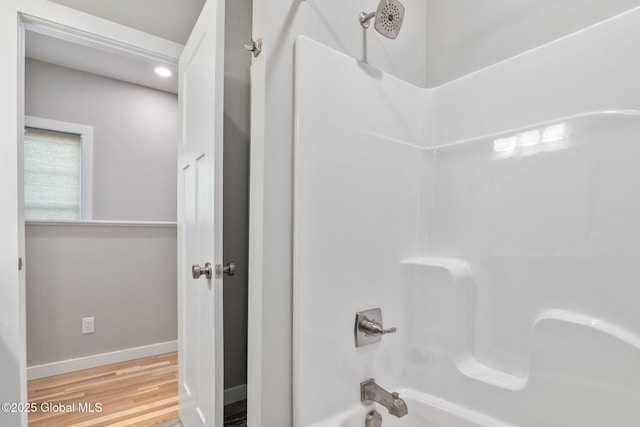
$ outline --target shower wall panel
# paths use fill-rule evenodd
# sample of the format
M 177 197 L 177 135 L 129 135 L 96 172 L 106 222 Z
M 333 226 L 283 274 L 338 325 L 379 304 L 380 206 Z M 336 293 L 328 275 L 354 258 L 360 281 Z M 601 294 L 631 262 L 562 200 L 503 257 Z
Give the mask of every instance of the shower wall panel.
M 402 334 L 388 335 L 379 343 L 363 348 L 355 348 L 354 329 L 356 312 L 377 307 L 382 308 L 385 325 L 403 331 L 403 269 L 399 261 L 419 251 L 419 237 L 426 224 L 421 207 L 421 183 L 419 179 L 427 154 L 421 148 L 426 117 L 431 115 L 429 103 L 413 86 L 306 38 L 299 38 L 296 43 L 295 118 L 294 261 L 294 374 L 295 426 L 307 426 L 352 406 L 356 402 L 359 383 L 373 376 L 388 387 L 397 386 L 404 374 Z
M 296 426 L 362 426 L 368 410 L 375 406 L 383 415 L 383 426 L 436 426 L 443 408 L 452 413 L 445 426 L 635 426 L 640 416 L 640 319 L 637 308 L 640 292 L 636 255 L 640 252 L 640 84 L 636 76 L 640 75 L 640 9 L 636 9 L 433 90 L 416 88 L 309 40 L 300 40 L 296 52 L 296 120 L 294 264 Z M 380 306 L 387 326 L 398 326 L 398 332 L 372 346 L 356 349 L 353 342 L 354 312 Z M 409 416 L 393 420 L 380 405 L 360 404 L 359 383 L 370 377 L 389 391 L 398 391 L 409 400 Z
M 640 62 L 637 58 L 640 12 L 638 8 L 613 18 L 449 83 L 433 89 L 437 95 L 436 140 L 432 143 L 439 145 L 463 140 L 569 116 L 578 113 L 615 109 L 637 109 L 640 102 L 640 85 L 637 78 L 640 73 Z
M 640 194 L 635 183 L 640 181 L 640 169 L 637 164 L 640 148 L 635 142 L 640 134 L 640 114 L 628 111 L 579 115 L 439 148 L 434 168 L 438 182 L 431 206 L 432 253 L 428 256 L 407 261 L 408 277 L 406 297 L 409 349 L 407 386 L 521 426 L 632 426 L 639 417 L 640 385 L 640 331 L 636 303 L 639 295 L 638 276 L 633 260 L 640 249 Z
M 418 353 L 441 369 L 431 369 L 418 358 L 409 361 L 408 372 L 422 372 L 410 377 L 407 385 L 481 411 L 520 426 L 632 426 L 640 415 L 640 322 L 636 302 L 640 297 L 639 276 L 634 260 L 640 249 L 640 162 L 640 81 L 640 62 L 637 55 L 640 44 L 640 10 L 627 13 L 436 89 L 436 129 L 434 173 L 437 182 L 429 196 L 429 258 L 408 266 L 414 276 L 408 284 L 407 297 L 414 329 L 409 341 L 424 347 Z M 435 271 L 442 271 L 441 261 L 465 263 L 465 268 L 443 274 L 441 280 L 432 280 Z M 426 323 L 440 325 L 428 340 Z M 420 306 L 418 295 L 428 294 L 431 299 Z M 441 306 L 451 307 L 446 314 L 436 311 Z

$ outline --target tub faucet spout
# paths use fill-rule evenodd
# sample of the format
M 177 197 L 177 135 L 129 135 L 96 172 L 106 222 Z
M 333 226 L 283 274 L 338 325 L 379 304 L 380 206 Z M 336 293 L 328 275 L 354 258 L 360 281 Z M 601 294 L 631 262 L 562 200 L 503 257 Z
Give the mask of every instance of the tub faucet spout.
M 408 414 L 407 404 L 404 400 L 399 398 L 399 393 L 395 392 L 391 393 L 387 391 L 375 383 L 375 379 L 371 378 L 361 383 L 361 401 L 373 401 L 380 404 L 386 408 L 391 415 L 398 417 L 398 418 Z

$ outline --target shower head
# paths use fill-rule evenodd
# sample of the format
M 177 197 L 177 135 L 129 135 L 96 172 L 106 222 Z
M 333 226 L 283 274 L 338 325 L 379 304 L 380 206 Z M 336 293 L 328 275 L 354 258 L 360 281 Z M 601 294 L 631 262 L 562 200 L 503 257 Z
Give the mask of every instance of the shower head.
M 361 13 L 359 20 L 363 28 L 368 28 L 370 24 L 369 21 L 375 17 L 375 21 L 374 28 L 382 35 L 391 39 L 395 39 L 398 35 L 403 22 L 405 10 L 404 6 L 397 0 L 381 0 L 376 11 L 368 14 L 364 12 Z
M 380 34 L 391 39 L 395 39 L 398 35 L 403 22 L 405 10 L 404 6 L 397 0 L 381 0 L 376 11 L 376 15 L 374 27 Z

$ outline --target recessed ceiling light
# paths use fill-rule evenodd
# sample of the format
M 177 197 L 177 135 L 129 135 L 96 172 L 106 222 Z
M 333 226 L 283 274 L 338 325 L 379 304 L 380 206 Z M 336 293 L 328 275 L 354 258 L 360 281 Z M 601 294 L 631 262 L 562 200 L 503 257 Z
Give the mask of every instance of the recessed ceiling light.
M 160 76 L 164 77 L 168 77 L 172 75 L 172 72 L 168 69 L 164 67 L 159 67 L 155 68 L 155 73 Z

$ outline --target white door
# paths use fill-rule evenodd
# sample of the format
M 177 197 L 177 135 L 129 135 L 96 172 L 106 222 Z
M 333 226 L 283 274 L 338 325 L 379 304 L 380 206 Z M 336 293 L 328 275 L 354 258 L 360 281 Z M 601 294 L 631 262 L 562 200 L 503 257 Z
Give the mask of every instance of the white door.
M 223 263 L 222 242 L 223 76 L 224 42 L 224 0 L 208 0 L 179 61 L 180 91 L 181 137 L 178 156 L 178 240 L 179 368 L 179 390 L 180 416 L 185 427 L 200 426 L 223 427 L 223 322 L 222 303 L 223 291 L 221 274 L 214 269 Z M 200 277 L 195 279 L 192 270 L 194 264 L 203 269 Z M 211 263 L 209 279 L 204 269 L 207 263 Z

